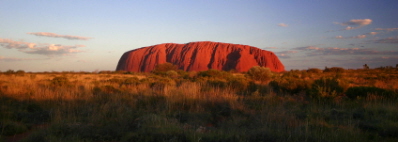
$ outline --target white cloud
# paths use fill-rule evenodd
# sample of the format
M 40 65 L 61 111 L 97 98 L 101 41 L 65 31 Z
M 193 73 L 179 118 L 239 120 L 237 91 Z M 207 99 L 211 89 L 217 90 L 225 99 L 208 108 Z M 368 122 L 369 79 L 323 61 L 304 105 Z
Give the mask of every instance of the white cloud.
M 344 29 L 347 30 L 351 30 L 361 28 L 359 27 L 354 27 L 348 26 Z
M 288 27 L 288 25 L 284 23 L 279 23 L 278 26 L 283 27 Z
M 336 22 L 333 23 L 338 24 L 342 26 L 348 26 L 343 30 L 350 30 L 357 29 L 363 27 L 372 23 L 372 20 L 370 19 L 352 19 L 352 20 L 345 22 L 342 23 Z
M 340 35 L 335 37 L 337 39 L 344 39 L 344 37 Z
M 4 46 L 3 47 L 11 49 L 12 48 L 20 49 L 29 48 L 33 48 L 37 45 L 34 43 L 32 43 L 20 41 L 15 41 L 8 39 L 4 39 L 0 38 L 0 46 Z
M 59 35 L 54 33 L 44 32 L 38 32 L 34 33 L 26 33 L 29 34 L 39 36 L 52 37 L 59 38 L 63 38 L 71 40 L 87 40 L 92 38 L 88 37 L 75 36 L 69 35 Z
M 353 38 L 362 39 L 368 37 L 365 35 L 360 35 L 352 37 Z
M 276 55 L 280 58 L 290 58 L 289 54 L 294 54 L 299 52 L 294 50 L 293 50 L 290 50 L 286 51 L 276 52 Z
M 56 44 L 41 44 L 39 45 L 35 43 L 24 42 L 20 41 L 15 41 L 8 39 L 4 39 L 0 38 L 0 46 L 10 49 L 14 48 L 17 49 L 22 52 L 32 54 L 39 54 L 51 56 L 52 55 L 66 55 L 66 54 L 82 52 L 82 51 L 75 49 L 81 47 L 85 47 L 84 45 L 80 45 L 68 46 Z
M 376 35 L 380 33 L 377 32 L 371 32 L 367 34 L 371 35 Z
M 359 35 L 351 37 L 344 37 L 340 35 L 341 36 L 337 36 L 334 38 L 339 39 L 362 39 L 367 37 L 367 35 Z
M 371 24 L 372 22 L 372 20 L 370 19 L 353 19 L 347 22 L 341 23 L 339 24 L 343 26 L 354 25 L 365 26 Z

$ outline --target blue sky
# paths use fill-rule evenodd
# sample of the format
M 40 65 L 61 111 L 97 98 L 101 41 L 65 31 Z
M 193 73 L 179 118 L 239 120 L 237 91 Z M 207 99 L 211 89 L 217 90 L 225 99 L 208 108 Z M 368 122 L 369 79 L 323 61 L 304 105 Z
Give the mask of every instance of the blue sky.
M 39 71 L 81 71 L 114 70 L 121 55 L 125 52 L 137 48 L 164 43 L 186 43 L 196 41 L 212 41 L 248 45 L 271 51 L 277 54 L 287 70 L 330 67 L 361 68 L 363 64 L 367 64 L 372 68 L 383 66 L 395 66 L 398 62 L 398 1 L 394 0 L 286 0 L 273 1 L 269 0 L 179 0 L 157 1 L 153 0 L 141 1 L 137 0 L 133 1 L 122 0 L 112 1 L 91 0 L 80 1 L 70 0 L 66 1 L 30 0 L 0 0 L 0 71 L 12 70 Z

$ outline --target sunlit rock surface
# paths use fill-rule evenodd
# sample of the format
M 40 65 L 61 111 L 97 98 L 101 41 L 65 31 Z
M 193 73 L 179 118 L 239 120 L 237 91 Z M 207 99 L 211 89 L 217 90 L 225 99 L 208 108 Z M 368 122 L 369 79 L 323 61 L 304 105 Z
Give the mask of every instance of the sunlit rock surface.
M 256 47 L 245 45 L 225 43 L 215 42 L 204 41 L 200 42 L 192 42 L 185 44 L 168 43 L 155 45 L 132 50 L 124 53 L 118 63 L 116 70 L 120 70 L 136 72 L 151 72 L 157 64 L 161 64 L 167 62 L 177 65 L 179 69 L 186 71 L 202 71 L 210 69 L 225 70 L 225 71 L 234 70 L 238 72 L 243 72 L 247 71 L 254 66 L 262 66 L 270 68 L 271 71 L 278 72 L 284 71 L 284 66 L 273 52 L 260 49 Z

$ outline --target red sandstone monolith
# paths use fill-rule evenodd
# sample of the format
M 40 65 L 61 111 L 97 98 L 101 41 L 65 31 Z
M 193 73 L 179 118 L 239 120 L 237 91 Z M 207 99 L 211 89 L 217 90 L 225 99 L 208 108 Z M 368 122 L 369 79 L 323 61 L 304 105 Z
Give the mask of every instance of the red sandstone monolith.
M 271 71 L 278 72 L 284 71 L 284 66 L 273 52 L 260 49 L 259 48 L 246 45 L 234 44 L 215 42 L 204 41 L 202 42 L 192 42 L 185 44 L 168 43 L 150 46 L 132 50 L 124 53 L 118 63 L 116 70 L 130 71 L 135 72 L 149 72 L 153 70 L 156 65 L 168 62 L 178 66 L 178 68 L 187 71 L 202 71 L 210 69 L 225 70 L 225 71 L 234 70 L 238 72 L 245 72 L 254 66 L 262 66 L 270 68 Z

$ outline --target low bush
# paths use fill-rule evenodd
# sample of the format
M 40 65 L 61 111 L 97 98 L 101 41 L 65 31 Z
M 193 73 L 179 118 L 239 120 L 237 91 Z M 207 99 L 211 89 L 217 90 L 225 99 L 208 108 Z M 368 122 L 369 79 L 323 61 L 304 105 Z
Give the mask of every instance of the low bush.
M 166 72 L 165 71 L 165 75 L 168 77 L 173 78 L 177 78 L 179 76 L 178 72 L 177 72 L 174 70 L 170 70 Z
M 310 89 L 308 89 L 307 93 L 311 98 L 318 99 L 332 99 L 342 94 L 344 89 L 339 84 L 338 80 L 335 78 L 320 78 L 322 79 L 315 80 Z
M 235 77 L 231 78 L 228 82 L 228 85 L 233 89 L 239 94 L 241 94 L 246 91 L 250 83 L 250 80 L 246 79 L 248 78 L 242 77 Z
M 253 66 L 255 67 L 250 68 L 248 72 L 247 71 L 247 76 L 252 79 L 258 81 L 262 82 L 262 83 L 270 81 L 272 78 L 273 74 L 269 68 L 262 67 L 258 66 Z
M 3 73 L 7 75 L 11 75 L 15 74 L 15 71 L 14 70 L 8 70 Z
M 166 63 L 159 64 L 155 66 L 155 67 L 151 72 L 158 75 L 167 75 L 167 72 L 172 70 L 174 71 L 178 70 L 178 67 L 175 65 L 174 65 L 171 63 L 166 62 Z
M 55 77 L 51 80 L 51 84 L 55 86 L 66 86 L 70 84 L 69 79 L 67 77 L 61 76 L 59 77 Z
M 306 71 L 309 73 L 313 73 L 318 74 L 324 72 L 320 69 L 316 68 L 311 68 Z
M 213 88 L 213 87 L 220 88 L 225 88 L 229 85 L 228 84 L 227 80 L 223 79 L 215 78 L 214 79 L 210 79 L 206 81 L 209 86 Z
M 211 69 L 210 69 L 206 71 L 202 71 L 198 72 L 197 76 L 200 77 L 216 78 L 227 79 L 231 78 L 232 76 L 232 74 L 228 72 L 219 70 Z
M 136 77 L 128 77 L 130 78 L 126 78 L 122 83 L 122 85 L 136 85 L 140 83 L 140 80 Z
M 289 78 L 284 78 L 271 81 L 269 84 L 275 91 L 279 92 L 283 92 L 291 94 L 296 94 L 305 91 L 312 86 L 310 81 L 302 80 L 302 79 L 287 77 Z
M 389 98 L 390 97 L 394 97 L 397 95 L 392 91 L 386 90 L 381 88 L 373 87 L 360 86 L 358 87 L 350 87 L 346 92 L 346 96 L 351 99 L 355 99 L 366 98 L 369 94 L 376 95 Z
M 333 67 L 329 68 L 325 67 L 326 68 L 322 71 L 325 72 L 331 72 L 338 73 L 342 73 L 346 70 L 344 68 L 338 67 Z

